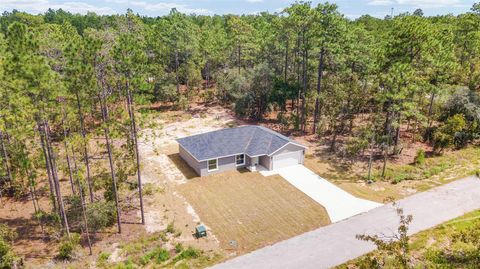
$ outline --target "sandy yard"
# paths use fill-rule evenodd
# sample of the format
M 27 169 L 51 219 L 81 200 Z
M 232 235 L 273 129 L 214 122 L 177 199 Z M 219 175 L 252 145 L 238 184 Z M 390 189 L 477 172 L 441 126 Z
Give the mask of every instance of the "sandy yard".
M 194 208 L 178 190 L 179 185 L 186 183 L 188 179 L 196 177 L 194 172 L 184 165 L 178 154 L 178 147 L 175 141 L 176 138 L 193 134 L 206 132 L 222 128 L 235 123 L 235 119 L 225 109 L 218 107 L 207 108 L 201 107 L 191 111 L 192 117 L 187 120 L 163 119 L 158 119 L 154 128 L 142 130 L 140 145 L 142 164 L 142 183 L 146 192 L 144 198 L 145 218 L 146 222 L 145 229 L 148 233 L 158 232 L 166 229 L 168 224 L 173 222 L 176 228 L 183 233 L 177 241 L 181 241 L 186 245 L 192 245 L 207 250 L 219 250 L 219 242 L 211 230 L 209 237 L 198 240 L 193 237 L 194 227 L 202 222 Z
M 188 200 L 197 211 L 203 221 L 210 227 L 218 238 L 222 249 L 228 250 L 233 255 L 248 252 L 329 224 L 329 219 L 325 209 L 279 176 L 273 176 L 265 177 L 259 173 L 254 173 L 243 170 L 239 170 L 193 179 L 186 184 L 179 186 L 179 190 Z

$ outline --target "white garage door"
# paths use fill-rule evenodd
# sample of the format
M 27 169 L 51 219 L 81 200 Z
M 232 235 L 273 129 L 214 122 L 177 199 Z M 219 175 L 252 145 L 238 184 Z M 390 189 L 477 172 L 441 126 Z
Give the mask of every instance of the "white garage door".
M 294 151 L 296 152 L 291 152 L 278 155 L 274 156 L 272 162 L 273 160 L 273 169 L 277 169 L 293 165 L 295 165 L 299 164 L 301 159 L 302 159 L 302 151 Z

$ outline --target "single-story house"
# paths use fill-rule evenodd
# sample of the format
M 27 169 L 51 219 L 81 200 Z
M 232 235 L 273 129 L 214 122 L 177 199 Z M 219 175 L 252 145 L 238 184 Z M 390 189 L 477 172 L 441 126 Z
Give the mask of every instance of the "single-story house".
M 179 146 L 179 154 L 193 169 L 200 176 L 241 168 L 246 168 L 252 171 L 256 171 L 261 165 L 264 169 L 271 170 L 292 165 L 303 164 L 305 151 L 306 147 L 274 131 L 264 127 L 247 125 L 233 128 L 228 128 L 182 138 L 177 139 Z

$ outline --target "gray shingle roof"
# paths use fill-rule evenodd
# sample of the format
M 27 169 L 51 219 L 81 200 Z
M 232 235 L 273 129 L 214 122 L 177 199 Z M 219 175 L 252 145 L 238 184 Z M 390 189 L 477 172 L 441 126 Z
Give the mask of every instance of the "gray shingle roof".
M 240 154 L 246 154 L 250 156 L 268 155 L 273 153 L 282 147 L 289 143 L 293 143 L 303 147 L 303 146 L 282 135 L 267 128 L 260 126 L 247 125 L 245 126 L 224 129 L 177 139 L 178 143 L 200 162 L 209 159 Z

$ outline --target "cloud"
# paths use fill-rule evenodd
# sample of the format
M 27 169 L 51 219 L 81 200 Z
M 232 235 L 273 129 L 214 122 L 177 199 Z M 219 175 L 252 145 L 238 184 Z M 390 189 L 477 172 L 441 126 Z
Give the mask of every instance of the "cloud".
M 103 15 L 116 14 L 117 12 L 113 9 L 109 7 L 98 7 L 84 2 L 72 1 L 65 2 L 59 3 L 52 2 L 49 0 L 0 0 L 0 10 L 9 11 L 14 9 L 31 13 L 42 13 L 46 12 L 49 8 L 56 9 L 62 9 L 74 13 L 86 14 L 88 12 L 94 12 Z
M 456 6 L 460 4 L 460 0 L 396 0 L 397 3 L 401 5 L 407 5 L 417 7 L 426 8 L 441 7 Z
M 247 2 L 252 3 L 260 3 L 264 1 L 262 0 L 246 0 Z
M 212 13 L 207 9 L 203 9 L 189 8 L 187 5 L 183 4 L 164 2 L 148 3 L 144 1 L 129 1 L 128 3 L 132 6 L 141 8 L 146 10 L 147 11 L 169 11 L 174 8 L 181 12 L 191 14 L 191 13 L 200 14 L 207 14 Z
M 419 8 L 428 8 L 451 7 L 460 7 L 465 6 L 460 3 L 460 0 L 372 0 L 368 2 L 368 5 L 381 6 L 389 6 L 398 5 L 409 6 Z
M 369 2 L 368 1 L 368 5 L 381 6 L 387 6 L 395 4 L 395 2 L 391 0 L 373 0 Z

